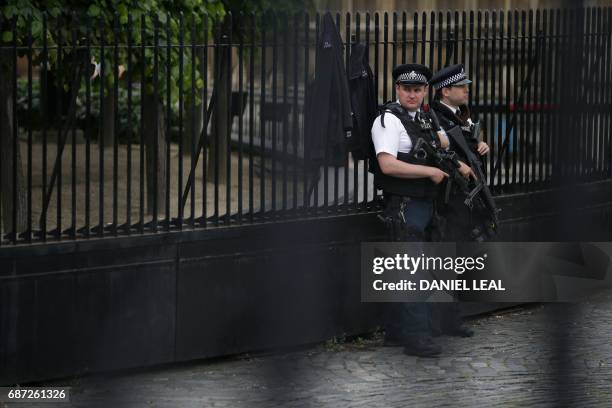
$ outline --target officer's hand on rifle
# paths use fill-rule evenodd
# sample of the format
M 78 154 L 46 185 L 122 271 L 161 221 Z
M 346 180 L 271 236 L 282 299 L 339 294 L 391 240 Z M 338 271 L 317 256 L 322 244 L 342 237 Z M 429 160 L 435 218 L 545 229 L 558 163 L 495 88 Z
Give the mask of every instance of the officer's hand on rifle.
M 429 167 L 431 173 L 429 177 L 431 181 L 435 183 L 436 184 L 440 184 L 444 179 L 444 178 L 449 176 L 447 173 L 435 167 Z
M 446 149 L 449 147 L 449 141 L 448 137 L 444 131 L 438 131 L 437 134 L 439 143 L 441 148 Z
M 461 175 L 467 179 L 471 177 L 476 180 L 476 177 L 472 169 L 466 164 L 460 161 L 459 162 L 460 166 L 458 169 Z
M 477 152 L 482 156 L 488 154 L 490 150 L 488 144 L 482 141 L 480 141 L 477 146 Z

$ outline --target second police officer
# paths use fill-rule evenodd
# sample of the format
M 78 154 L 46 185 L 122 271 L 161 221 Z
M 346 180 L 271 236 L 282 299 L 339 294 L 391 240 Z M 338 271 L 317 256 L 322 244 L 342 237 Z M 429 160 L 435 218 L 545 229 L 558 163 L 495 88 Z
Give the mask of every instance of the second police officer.
M 440 125 L 447 135 L 450 143 L 450 150 L 454 151 L 463 162 L 482 167 L 481 157 L 489 153 L 489 148 L 486 143 L 478 139 L 468 106 L 470 80 L 465 72 L 464 64 L 455 64 L 441 69 L 428 81 L 435 90 L 434 100 L 431 104 L 431 108 L 436 116 Z M 464 204 L 464 196 L 460 191 L 451 190 L 450 195 L 438 201 L 438 208 L 445 221 L 445 230 L 441 235 L 444 241 L 456 242 L 480 240 L 484 237 L 484 228 L 479 228 L 480 220 L 475 219 L 478 215 L 473 213 L 471 208 Z M 432 325 L 437 332 L 466 337 L 473 336 L 473 331 L 462 323 L 459 306 L 456 302 L 450 304 L 439 304 L 431 312 Z
M 461 161 L 482 168 L 482 163 L 479 158 L 489 153 L 489 147 L 485 142 L 478 140 L 478 135 L 473 134 L 475 127 L 468 108 L 469 86 L 471 80 L 467 77 L 463 64 L 455 64 L 442 69 L 432 76 L 430 83 L 436 90 L 431 106 L 437 117 L 440 125 L 449 137 L 450 149 L 456 153 Z M 444 233 L 444 241 L 472 241 L 477 238 L 474 234 L 480 234 L 480 229 L 474 230 L 479 221 L 474 219 L 471 209 L 464 204 L 464 196 L 455 191 L 450 197 L 447 204 L 440 206 L 448 227 Z M 467 156 L 471 154 L 472 160 Z
M 393 69 L 393 76 L 397 100 L 386 104 L 382 108 L 382 114 L 375 119 L 372 128 L 372 138 L 376 159 L 372 161 L 376 187 L 382 189 L 385 205 L 384 215 L 391 240 L 397 241 L 429 241 L 434 213 L 434 201 L 439 194 L 441 184 L 448 175 L 441 170 L 426 156 L 413 149 L 419 138 L 441 147 L 447 147 L 449 141 L 442 135 L 438 136 L 433 130 L 434 126 L 430 116 L 421 110 L 422 105 L 432 73 L 428 67 L 418 64 L 402 64 Z M 388 303 L 385 326 L 386 339 L 403 344 L 405 354 L 424 356 L 436 356 L 442 349 L 431 340 L 430 308 L 426 302 L 418 303 Z M 464 177 L 468 177 L 471 172 L 470 167 L 461 162 L 459 170 Z

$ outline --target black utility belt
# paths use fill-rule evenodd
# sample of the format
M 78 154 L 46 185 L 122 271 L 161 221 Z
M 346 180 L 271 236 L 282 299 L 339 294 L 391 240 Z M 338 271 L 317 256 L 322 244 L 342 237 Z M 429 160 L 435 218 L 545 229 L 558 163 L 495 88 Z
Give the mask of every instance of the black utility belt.
M 383 196 L 386 203 L 391 204 L 398 204 L 403 202 L 407 202 L 415 200 L 416 201 L 434 201 L 434 198 L 424 197 L 413 197 L 404 195 L 400 195 L 391 193 L 384 193 Z

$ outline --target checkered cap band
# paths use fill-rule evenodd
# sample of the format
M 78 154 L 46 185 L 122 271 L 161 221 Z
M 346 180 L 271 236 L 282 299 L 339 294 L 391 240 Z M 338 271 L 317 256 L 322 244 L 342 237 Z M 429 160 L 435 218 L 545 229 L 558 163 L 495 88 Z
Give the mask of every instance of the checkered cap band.
M 406 72 L 399 75 L 396 81 L 396 82 L 400 82 L 409 81 L 414 82 L 427 83 L 427 79 L 425 75 L 412 71 L 410 72 Z
M 467 78 L 465 72 L 461 72 L 459 73 L 451 76 L 438 83 L 433 84 L 434 87 L 438 89 L 441 88 L 449 86 L 455 83 Z

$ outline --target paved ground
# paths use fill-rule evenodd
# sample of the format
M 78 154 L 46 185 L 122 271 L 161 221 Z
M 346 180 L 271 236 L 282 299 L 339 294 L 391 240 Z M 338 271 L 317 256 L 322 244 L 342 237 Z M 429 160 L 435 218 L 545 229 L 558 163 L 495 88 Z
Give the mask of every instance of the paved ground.
M 369 339 L 359 339 L 348 342 L 331 341 L 326 344 L 295 351 L 249 355 L 104 376 L 88 377 L 73 381 L 74 390 L 72 406 L 77 407 L 442 407 L 514 407 L 535 406 L 550 407 L 585 406 L 612 407 L 612 293 L 585 304 L 530 306 L 472 320 L 468 323 L 476 330 L 474 339 L 438 338 L 444 349 L 442 357 L 430 359 L 405 356 L 400 347 L 384 347 L 379 334 Z

